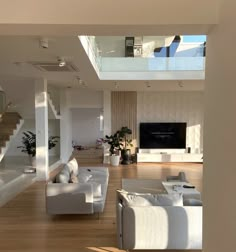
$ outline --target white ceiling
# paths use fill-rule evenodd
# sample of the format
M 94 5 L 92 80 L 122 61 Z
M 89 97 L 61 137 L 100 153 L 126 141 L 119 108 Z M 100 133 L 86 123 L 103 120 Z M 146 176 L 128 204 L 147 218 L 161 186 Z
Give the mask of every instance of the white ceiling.
M 149 81 L 151 87 L 147 88 L 146 80 L 134 81 L 125 80 L 123 81 L 110 80 L 104 81 L 99 80 L 96 73 L 83 49 L 77 36 L 63 37 L 48 37 L 49 41 L 47 49 L 41 48 L 39 42 L 41 37 L 37 36 L 0 36 L 0 82 L 6 80 L 13 80 L 22 79 L 32 80 L 36 78 L 47 78 L 50 83 L 57 86 L 63 87 L 86 88 L 100 90 L 121 90 L 128 91 L 137 90 L 137 91 L 148 90 L 203 90 L 204 82 L 199 80 L 195 81 L 183 81 L 181 87 L 179 86 L 178 81 Z M 43 72 L 32 66 L 29 62 L 55 62 L 56 64 L 58 56 L 64 57 L 66 61 L 72 62 L 79 68 L 79 72 L 66 73 L 62 72 Z M 86 86 L 78 84 L 78 77 L 85 81 Z M 114 85 L 116 81 L 119 85 Z
M 45 0 L 37 1 L 27 0 L 15 1 L 13 5 L 9 0 L 2 0 L 0 11 L 0 82 L 6 80 L 12 79 L 17 80 L 21 78 L 29 80 L 44 77 L 48 79 L 51 84 L 65 87 L 69 86 L 83 88 L 78 84 L 77 78 L 78 76 L 86 82 L 88 89 L 131 90 L 202 90 L 204 85 L 204 81 L 183 81 L 180 87 L 177 81 L 150 81 L 150 88 L 147 88 L 146 81 L 119 81 L 117 89 L 115 87 L 114 81 L 102 81 L 98 80 L 97 76 L 77 38 L 78 35 L 97 35 L 101 36 L 106 35 L 113 36 L 142 36 L 147 35 L 151 36 L 185 34 L 208 34 L 211 30 L 218 22 L 219 4 L 220 0 L 205 0 L 205 2 L 193 0 L 180 0 L 176 1 L 170 0 L 147 0 L 143 1 L 129 0 L 112 1 L 108 0 L 99 1 L 95 0 L 88 0 L 84 1 L 72 0 L 69 2 L 62 0 Z M 58 56 L 62 56 L 71 61 L 80 69 L 80 73 L 44 73 L 36 70 L 26 62 L 33 61 L 56 61 Z M 43 49 L 39 47 L 39 38 L 46 35 L 49 39 L 49 45 L 48 49 Z

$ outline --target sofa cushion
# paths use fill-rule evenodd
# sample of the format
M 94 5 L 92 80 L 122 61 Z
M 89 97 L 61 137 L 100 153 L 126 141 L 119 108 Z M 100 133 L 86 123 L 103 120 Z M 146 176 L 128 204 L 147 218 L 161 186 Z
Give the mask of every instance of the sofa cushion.
M 56 183 L 69 183 L 70 177 L 70 172 L 69 168 L 65 165 L 63 169 L 56 175 Z
M 197 199 L 192 199 L 188 198 L 190 199 L 184 199 L 183 204 L 185 206 L 202 206 L 202 201 Z
M 100 198 L 102 195 L 102 189 L 101 184 L 94 182 L 90 183 L 92 184 L 93 190 L 93 197 L 96 198 Z
M 173 193 L 171 194 L 161 194 L 153 195 L 154 199 L 154 205 L 159 206 L 183 206 L 183 194 L 181 193 Z
M 76 177 L 78 174 L 78 164 L 76 159 L 74 158 L 68 162 L 65 166 L 67 166 L 71 174 L 73 171 L 73 173 Z
M 78 177 L 78 181 L 81 183 L 85 183 L 88 182 L 89 179 L 92 178 L 92 175 L 88 173 L 79 173 Z
M 141 193 L 127 192 L 123 190 L 116 190 L 120 193 L 123 205 L 126 206 L 132 207 L 133 206 L 183 206 L 183 197 L 181 193 L 169 194 L 159 194 Z
M 70 181 L 68 182 L 73 183 L 79 183 L 78 177 L 72 172 L 70 176 Z

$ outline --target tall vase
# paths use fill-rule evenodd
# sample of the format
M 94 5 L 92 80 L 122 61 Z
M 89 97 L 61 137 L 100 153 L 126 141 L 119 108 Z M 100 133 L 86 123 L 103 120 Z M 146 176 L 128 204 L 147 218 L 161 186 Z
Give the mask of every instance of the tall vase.
M 121 163 L 125 165 L 131 164 L 131 150 L 129 149 L 124 149 L 121 151 L 122 161 Z
M 36 166 L 36 157 L 31 155 L 28 156 L 29 160 L 29 163 L 32 168 L 35 168 Z

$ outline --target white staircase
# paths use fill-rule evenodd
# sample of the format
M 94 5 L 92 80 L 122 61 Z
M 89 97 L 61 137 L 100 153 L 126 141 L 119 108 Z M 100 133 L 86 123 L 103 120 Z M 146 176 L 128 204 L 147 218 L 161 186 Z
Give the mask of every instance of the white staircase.
M 11 143 L 15 137 L 18 133 L 24 122 L 24 121 L 21 117 L 17 112 L 6 112 L 2 117 L 2 119 L 0 123 L 0 163 L 6 153 Z
M 57 109 L 53 102 L 53 100 L 48 92 L 48 103 L 55 118 L 56 119 L 61 119 L 60 113 L 58 107 Z

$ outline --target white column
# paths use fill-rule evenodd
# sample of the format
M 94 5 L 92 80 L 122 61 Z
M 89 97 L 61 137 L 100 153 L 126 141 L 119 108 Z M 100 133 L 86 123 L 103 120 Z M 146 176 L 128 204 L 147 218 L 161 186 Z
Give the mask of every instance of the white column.
M 47 80 L 45 79 L 40 79 L 35 81 L 35 114 L 36 136 L 36 166 L 37 180 L 47 180 L 49 176 L 49 172 L 48 149 L 48 112 L 47 89 Z
M 71 119 L 72 121 L 71 114 L 68 96 L 69 95 L 67 90 L 66 89 L 62 89 L 60 93 L 60 110 L 61 114 L 60 127 L 60 147 L 61 159 L 63 163 L 66 163 L 69 159 L 71 155 L 73 150 L 72 145 L 72 132 Z
M 236 101 L 236 86 L 235 82 L 236 78 L 235 70 L 236 52 L 235 47 L 236 35 L 236 31 L 234 27 L 236 23 L 236 17 L 235 13 L 236 7 L 236 1 L 230 0 L 223 0 L 220 13 L 219 25 L 212 29 L 208 37 L 206 54 L 207 58 L 206 71 L 205 96 L 204 127 L 204 151 L 203 190 L 203 209 L 204 213 L 203 224 L 203 251 L 208 252 L 220 252 L 224 251 L 231 252 L 236 250 L 236 198 L 235 194 L 236 168 L 236 136 L 235 132 L 236 128 L 236 119 L 235 115 Z

